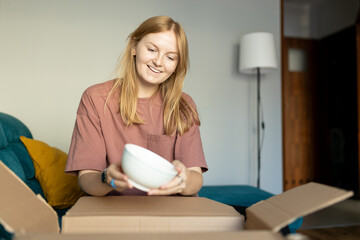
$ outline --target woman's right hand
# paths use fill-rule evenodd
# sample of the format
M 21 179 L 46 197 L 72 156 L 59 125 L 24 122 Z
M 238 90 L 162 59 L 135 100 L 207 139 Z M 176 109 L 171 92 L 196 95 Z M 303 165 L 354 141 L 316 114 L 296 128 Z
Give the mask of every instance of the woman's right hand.
M 133 188 L 133 186 L 128 182 L 128 178 L 122 171 L 120 162 L 116 162 L 118 163 L 112 163 L 107 169 L 106 180 L 105 180 L 109 186 L 112 186 L 115 190 L 120 191 L 122 191 L 128 188 Z
M 128 177 L 122 172 L 120 162 L 118 163 L 112 164 L 108 167 L 105 182 L 106 183 L 102 182 L 102 171 L 88 170 L 80 170 L 78 176 L 79 185 L 81 189 L 85 192 L 90 195 L 97 196 L 103 196 L 114 190 L 118 191 L 122 191 L 128 188 L 134 188 L 128 181 Z

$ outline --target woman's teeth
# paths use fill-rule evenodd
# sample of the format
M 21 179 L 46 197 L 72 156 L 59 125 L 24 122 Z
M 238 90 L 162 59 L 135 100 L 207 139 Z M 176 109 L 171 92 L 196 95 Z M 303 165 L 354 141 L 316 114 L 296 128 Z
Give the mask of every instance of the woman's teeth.
M 150 66 L 147 67 L 151 68 L 149 69 L 156 73 L 160 73 L 161 72 L 155 69 Z

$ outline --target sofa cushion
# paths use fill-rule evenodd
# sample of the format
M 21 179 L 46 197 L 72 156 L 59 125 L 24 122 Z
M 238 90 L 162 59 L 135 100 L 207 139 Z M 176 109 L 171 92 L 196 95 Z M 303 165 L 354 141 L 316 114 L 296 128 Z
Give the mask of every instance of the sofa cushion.
M 20 121 L 16 118 L 10 115 L 0 112 L 0 160 L 6 165 L 26 183 L 36 194 L 40 194 L 44 197 L 43 192 L 38 182 L 35 178 L 35 172 L 34 168 L 33 163 L 24 145 L 20 140 L 19 136 L 25 136 L 32 139 L 32 135 L 28 128 Z
M 4 149 L 0 149 L 0 160 L 14 172 L 21 180 L 25 182 L 26 180 L 25 173 L 21 164 L 15 153 L 10 149 L 8 148 L 2 148 Z
M 1 149 L 5 148 L 8 144 L 7 140 L 3 127 L 1 123 L 1 120 L 0 123 L 0 149 Z
M 34 163 L 35 171 L 35 177 L 40 183 L 45 195 L 47 202 L 53 207 L 58 209 L 67 208 L 73 205 L 84 193 L 79 189 L 77 176 L 70 175 L 65 173 L 65 167 L 67 159 L 67 154 L 60 150 L 45 143 L 44 142 L 28 138 L 22 136 L 20 138 L 26 147 Z
M 226 204 L 234 206 L 241 206 L 248 207 L 258 202 L 266 199 L 273 196 L 273 194 L 263 190 L 254 187 L 249 185 L 220 185 L 218 186 L 203 186 L 199 192 L 199 196 L 209 198 L 216 201 Z
M 32 138 L 31 132 L 29 130 L 22 122 L 14 117 L 4 113 L 0 113 L 0 123 L 2 126 L 3 132 L 8 143 L 13 143 L 20 142 L 19 139 L 20 136 L 25 136 L 31 138 Z
M 14 143 L 11 143 L 8 145 L 8 149 L 12 151 L 15 154 L 21 165 L 25 174 L 26 179 L 33 179 L 35 176 L 35 171 L 33 163 L 25 147 L 22 143 L 23 142 L 18 142 Z

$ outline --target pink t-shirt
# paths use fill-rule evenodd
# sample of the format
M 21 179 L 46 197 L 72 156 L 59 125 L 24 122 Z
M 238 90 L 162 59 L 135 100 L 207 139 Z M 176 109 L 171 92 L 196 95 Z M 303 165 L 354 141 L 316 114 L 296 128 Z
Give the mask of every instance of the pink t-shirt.
M 160 93 L 152 98 L 139 98 L 137 107 L 140 118 L 144 121 L 144 124 L 133 125 L 127 128 L 123 121 L 118 110 L 119 91 L 115 92 L 110 100 L 106 103 L 107 96 L 115 81 L 111 80 L 103 83 L 97 84 L 88 88 L 83 94 L 79 105 L 65 172 L 72 174 L 77 174 L 79 170 L 96 170 L 101 171 L 112 163 L 120 161 L 125 143 L 132 143 L 148 149 L 158 154 L 171 162 L 176 159 L 181 161 L 187 167 L 201 167 L 203 172 L 207 171 L 207 166 L 204 155 L 200 136 L 199 125 L 193 125 L 190 130 L 181 136 L 177 134 L 171 137 L 164 134 L 162 100 Z M 191 97 L 183 93 L 186 100 L 195 108 L 197 108 Z

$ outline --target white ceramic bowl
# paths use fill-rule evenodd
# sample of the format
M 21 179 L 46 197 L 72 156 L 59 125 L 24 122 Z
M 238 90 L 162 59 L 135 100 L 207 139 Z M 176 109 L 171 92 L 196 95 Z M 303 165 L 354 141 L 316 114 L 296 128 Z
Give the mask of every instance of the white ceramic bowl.
M 177 175 L 177 172 L 172 164 L 168 161 L 157 154 L 149 150 L 134 144 L 126 144 L 124 150 L 122 158 L 122 169 L 129 178 L 129 182 L 135 187 L 143 191 L 147 191 L 152 188 L 158 188 L 165 183 L 169 181 Z

